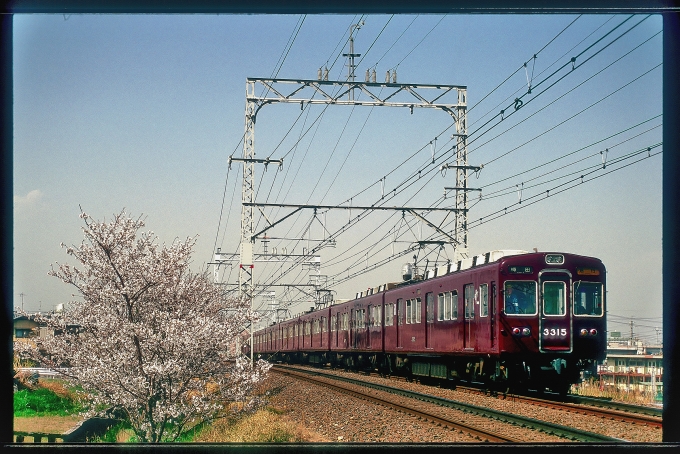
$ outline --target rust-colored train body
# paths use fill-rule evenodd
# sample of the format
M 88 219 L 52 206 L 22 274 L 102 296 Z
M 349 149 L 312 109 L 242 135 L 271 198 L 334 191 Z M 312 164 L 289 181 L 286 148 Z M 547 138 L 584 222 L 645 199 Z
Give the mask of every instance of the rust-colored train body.
M 254 335 L 254 351 L 257 356 L 270 360 L 309 364 L 329 364 L 336 367 L 377 370 L 386 374 L 402 374 L 412 377 L 452 380 L 462 379 L 483 382 L 496 389 L 548 389 L 565 393 L 571 384 L 579 382 L 585 372 L 594 372 L 597 362 L 604 359 L 606 347 L 605 268 L 599 259 L 566 253 L 510 251 L 495 251 L 425 272 L 426 276 L 399 284 L 388 284 L 358 294 L 354 300 L 309 312 L 258 331 Z

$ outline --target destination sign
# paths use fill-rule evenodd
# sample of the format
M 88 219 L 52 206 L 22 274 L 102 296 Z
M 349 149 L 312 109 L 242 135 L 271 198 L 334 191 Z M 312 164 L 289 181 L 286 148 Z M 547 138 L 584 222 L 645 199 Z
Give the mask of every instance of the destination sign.
M 577 268 L 577 274 L 580 275 L 589 275 L 596 276 L 600 275 L 600 271 L 598 269 L 586 268 Z
M 509 266 L 508 268 L 508 272 L 512 274 L 532 274 L 533 272 L 533 267 L 529 266 Z

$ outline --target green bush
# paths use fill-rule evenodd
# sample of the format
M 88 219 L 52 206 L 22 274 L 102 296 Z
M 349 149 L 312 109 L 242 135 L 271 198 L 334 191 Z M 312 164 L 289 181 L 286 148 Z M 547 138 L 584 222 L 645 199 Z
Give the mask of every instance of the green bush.
M 68 398 L 59 396 L 49 389 L 39 388 L 35 390 L 22 390 L 14 393 L 14 416 L 37 416 L 41 415 L 60 416 L 67 416 L 79 412 L 81 407 Z
M 128 421 L 122 421 L 117 424 L 109 428 L 105 434 L 99 437 L 95 437 L 95 438 L 87 441 L 93 443 L 116 443 L 117 441 L 119 432 L 126 430 L 130 430 L 131 426 Z M 138 440 L 133 436 L 128 442 L 135 442 Z

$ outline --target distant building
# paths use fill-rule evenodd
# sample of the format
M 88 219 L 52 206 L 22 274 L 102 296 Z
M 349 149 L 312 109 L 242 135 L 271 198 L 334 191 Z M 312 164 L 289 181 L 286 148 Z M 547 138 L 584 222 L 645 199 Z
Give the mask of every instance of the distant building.
M 653 395 L 661 395 L 663 391 L 663 351 L 662 346 L 656 345 L 649 346 L 638 340 L 610 338 L 608 343 L 606 360 L 598 368 L 598 374 L 601 388 L 605 386 L 613 386 L 626 391 L 637 391 L 649 393 Z
M 15 339 L 20 338 L 26 338 L 31 337 L 37 335 L 38 331 L 39 325 L 30 315 L 26 315 L 18 316 L 15 314 L 14 318 L 13 329 L 13 336 Z

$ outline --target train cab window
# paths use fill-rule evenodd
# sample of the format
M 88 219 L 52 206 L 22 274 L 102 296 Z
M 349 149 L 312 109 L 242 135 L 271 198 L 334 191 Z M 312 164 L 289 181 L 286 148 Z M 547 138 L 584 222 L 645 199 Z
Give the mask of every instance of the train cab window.
M 574 300 L 574 315 L 602 316 L 603 312 L 603 287 L 602 283 L 577 281 L 573 284 L 574 288 L 573 296 Z
M 536 315 L 536 281 L 506 281 L 504 288 L 505 313 L 510 314 Z
M 488 316 L 488 284 L 480 284 L 480 317 L 484 317 Z
M 468 284 L 464 286 L 464 299 L 465 319 L 470 319 L 474 318 L 474 284 Z
M 544 315 L 565 315 L 566 311 L 566 284 L 563 282 L 553 282 L 549 281 L 543 283 L 543 309 Z

